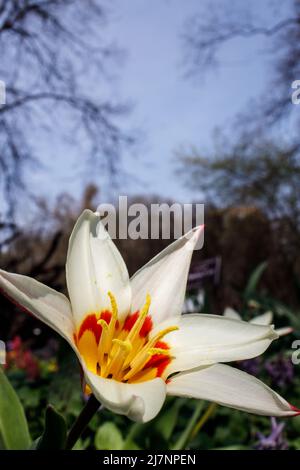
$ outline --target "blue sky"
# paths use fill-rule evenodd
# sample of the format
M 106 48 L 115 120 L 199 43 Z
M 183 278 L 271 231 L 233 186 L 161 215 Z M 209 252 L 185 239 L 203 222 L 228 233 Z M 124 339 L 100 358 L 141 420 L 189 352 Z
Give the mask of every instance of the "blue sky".
M 268 44 L 260 36 L 249 40 L 233 40 L 220 49 L 220 67 L 203 77 L 186 79 L 182 65 L 183 49 L 181 34 L 186 20 L 212 3 L 222 8 L 228 0 L 120 0 L 115 0 L 110 4 L 111 16 L 106 34 L 126 50 L 126 59 L 118 71 L 118 77 L 114 79 L 114 93 L 121 98 L 129 99 L 134 105 L 133 111 L 126 119 L 126 126 L 140 129 L 144 138 L 134 153 L 127 152 L 122 164 L 130 176 L 117 188 L 111 188 L 107 193 L 106 176 L 100 172 L 86 173 L 83 179 L 80 166 L 74 164 L 74 155 L 69 154 L 61 146 L 56 148 L 54 142 L 45 141 L 40 144 L 40 151 L 47 162 L 47 170 L 29 174 L 33 193 L 40 193 L 43 187 L 49 199 L 54 200 L 55 196 L 64 190 L 76 196 L 81 194 L 85 183 L 94 182 L 103 188 L 101 202 L 119 194 L 156 194 L 183 202 L 190 202 L 196 195 L 183 185 L 179 174 L 175 174 L 175 152 L 185 146 L 197 146 L 201 151 L 213 148 L 213 135 L 216 128 L 229 128 L 236 114 L 250 106 L 251 100 L 260 96 L 270 80 L 270 65 L 263 51 Z M 276 10 L 271 9 L 269 0 L 253 0 L 252 7 L 270 26 L 278 21 Z

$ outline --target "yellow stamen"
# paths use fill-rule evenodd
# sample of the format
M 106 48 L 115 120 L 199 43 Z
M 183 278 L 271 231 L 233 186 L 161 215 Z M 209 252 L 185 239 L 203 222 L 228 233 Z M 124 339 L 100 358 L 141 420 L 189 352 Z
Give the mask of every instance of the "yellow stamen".
M 112 317 L 117 319 L 118 317 L 118 312 L 117 303 L 115 298 L 113 294 L 109 291 L 108 294 L 109 297 L 111 302 L 112 312 Z
M 116 300 L 114 296 L 111 292 L 107 292 L 110 299 L 112 311 L 112 316 L 108 326 L 108 331 L 107 348 L 108 351 L 110 347 L 113 339 L 113 337 L 115 332 L 116 324 L 118 317 L 118 311 L 117 304 Z
M 139 334 L 140 330 L 142 327 L 149 310 L 151 301 L 151 298 L 149 294 L 147 294 L 145 304 L 140 313 L 134 325 L 128 334 L 127 339 L 128 340 L 132 342 L 134 341 L 135 337 Z
M 129 352 L 131 351 L 132 347 L 131 343 L 128 341 L 122 341 L 118 339 L 113 339 L 112 343 L 117 346 L 113 355 L 110 359 L 104 372 L 105 376 L 111 375 L 115 378 L 121 370 L 125 359 Z
M 146 339 L 143 337 L 138 336 L 138 337 L 135 338 L 134 342 L 132 342 L 133 347 L 132 350 L 125 360 L 124 367 L 129 366 L 129 365 L 134 358 L 144 349 L 144 344 L 145 346 Z
M 145 343 L 146 339 L 138 335 L 144 323 L 144 321 L 149 311 L 151 300 L 150 294 L 147 294 L 145 304 L 138 316 L 137 320 L 130 331 L 127 335 L 127 340 L 129 340 L 133 346 L 132 351 L 127 357 L 124 364 L 125 367 L 129 365 L 131 361 L 143 347 Z
M 178 326 L 170 326 L 159 332 L 151 339 L 145 344 L 143 348 L 139 348 L 139 350 L 135 349 L 132 352 L 127 358 L 124 364 L 126 366 L 130 364 L 132 360 L 133 361 L 131 365 L 132 367 L 136 358 L 138 358 L 140 354 L 144 354 L 145 353 L 152 347 L 167 334 L 171 332 L 179 329 Z
M 162 355 L 169 355 L 169 350 L 164 349 L 160 348 L 150 348 L 150 349 L 142 354 L 140 353 L 136 358 L 131 364 L 130 367 L 131 365 L 130 371 L 124 376 L 124 380 L 127 380 L 131 378 L 139 371 L 144 367 L 151 357 L 157 354 Z
M 104 361 L 104 354 L 107 354 L 108 352 L 109 329 L 108 325 L 106 321 L 102 319 L 101 319 L 96 323 L 99 324 L 102 328 L 102 330 L 99 343 L 98 346 L 98 361 L 101 367 Z
M 177 326 L 170 326 L 159 332 L 152 338 L 149 341 L 147 345 L 148 347 L 152 347 L 154 345 L 159 341 L 166 335 L 171 332 L 174 331 L 178 330 L 180 328 Z
M 168 349 L 158 348 L 150 348 L 148 353 L 149 353 L 150 356 L 157 355 L 155 354 L 164 355 L 169 355 L 169 351 Z

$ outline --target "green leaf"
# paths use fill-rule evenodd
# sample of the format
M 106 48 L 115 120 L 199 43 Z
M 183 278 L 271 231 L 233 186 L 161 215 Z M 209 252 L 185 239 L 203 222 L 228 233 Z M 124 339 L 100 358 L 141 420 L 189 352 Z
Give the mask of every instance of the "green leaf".
M 22 405 L 16 393 L 1 368 L 0 369 L 0 440 L 2 448 L 9 450 L 25 450 L 29 448 L 31 444 L 31 440 L 25 415 Z
M 36 446 L 36 450 L 60 450 L 65 448 L 67 433 L 66 423 L 62 415 L 57 412 L 51 405 L 48 405 L 45 416 L 45 427 L 44 431 L 42 435 L 39 439 Z
M 106 422 L 98 428 L 95 438 L 95 445 L 96 449 L 101 450 L 120 450 L 123 448 L 124 442 L 120 431 L 116 425 L 112 422 Z
M 251 274 L 244 292 L 244 299 L 246 300 L 250 300 L 251 296 L 253 296 L 255 292 L 262 275 L 267 267 L 267 262 L 262 262 L 264 263 L 259 264 Z

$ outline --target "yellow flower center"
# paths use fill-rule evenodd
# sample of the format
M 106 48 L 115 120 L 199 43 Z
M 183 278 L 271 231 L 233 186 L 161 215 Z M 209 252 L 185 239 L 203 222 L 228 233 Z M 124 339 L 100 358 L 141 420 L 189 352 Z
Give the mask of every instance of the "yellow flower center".
M 161 339 L 168 333 L 179 328 L 175 326 L 171 326 L 152 336 L 150 335 L 153 325 L 149 310 L 151 298 L 147 295 L 145 304 L 141 310 L 128 315 L 123 322 L 119 321 L 117 304 L 114 295 L 109 291 L 111 310 L 106 310 L 99 313 L 91 313 L 85 317 L 74 337 L 80 353 L 84 359 L 87 367 L 90 371 L 104 378 L 111 378 L 118 381 L 131 383 L 144 381 L 163 376 L 164 371 L 172 359 L 169 345 Z

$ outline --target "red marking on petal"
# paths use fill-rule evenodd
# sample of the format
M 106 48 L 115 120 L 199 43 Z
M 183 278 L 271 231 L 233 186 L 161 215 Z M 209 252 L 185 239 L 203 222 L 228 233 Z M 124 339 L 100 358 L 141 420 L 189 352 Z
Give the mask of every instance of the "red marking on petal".
M 105 320 L 106 323 L 109 324 L 112 317 L 112 313 L 110 311 L 106 310 L 101 313 L 100 318 L 101 319 Z
M 128 316 L 127 317 L 124 324 L 123 329 L 123 330 L 128 331 L 130 331 L 133 327 L 138 318 L 139 314 L 139 311 L 136 312 Z
M 156 349 L 157 348 L 164 349 L 166 350 L 171 348 L 170 347 L 166 342 L 161 341 L 157 341 L 155 344 Z
M 150 367 L 151 368 L 156 368 L 157 370 L 156 376 L 159 377 L 162 375 L 164 371 L 171 361 L 170 357 L 160 354 L 154 354 L 149 360 L 146 364 L 143 369 L 144 370 Z
M 157 377 L 161 377 L 164 371 L 169 364 L 170 364 L 171 360 L 171 359 L 165 356 L 164 357 L 164 358 L 157 367 Z
M 153 324 L 151 316 L 147 316 L 145 319 L 141 329 L 139 333 L 140 336 L 144 338 L 147 337 L 147 336 L 151 330 L 153 326 Z
M 102 330 L 102 326 L 97 323 L 98 319 L 95 313 L 92 314 L 88 315 L 83 321 L 80 327 L 78 334 L 77 340 L 79 341 L 79 340 L 82 336 L 86 330 L 88 330 L 94 333 L 96 339 L 97 345 L 99 341 L 101 336 Z M 104 320 L 107 324 L 109 324 L 112 316 L 111 312 L 107 310 L 106 310 L 101 313 L 100 318 Z
M 157 370 L 156 375 L 157 377 L 161 377 L 164 371 L 171 361 L 170 357 L 163 354 L 154 354 L 149 360 L 144 367 L 144 369 L 148 368 L 149 367 L 156 368 Z M 155 347 L 167 350 L 171 348 L 169 346 L 166 342 L 162 341 L 158 341 L 155 343 Z
M 99 342 L 102 330 L 101 326 L 97 324 L 97 318 L 95 314 L 89 314 L 83 321 L 80 327 L 78 335 L 78 342 L 86 330 L 88 330 L 94 333 L 96 340 L 97 344 Z
M 152 321 L 151 316 L 147 316 L 144 321 L 139 333 L 140 337 L 146 337 L 149 333 L 151 330 L 153 326 L 153 322 Z M 139 316 L 139 311 L 136 312 L 128 316 L 127 317 L 124 324 L 123 329 L 124 330 L 130 332 L 137 320 Z

